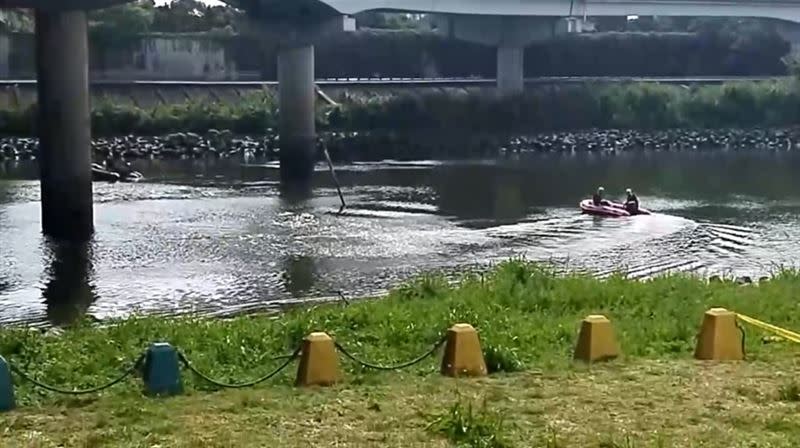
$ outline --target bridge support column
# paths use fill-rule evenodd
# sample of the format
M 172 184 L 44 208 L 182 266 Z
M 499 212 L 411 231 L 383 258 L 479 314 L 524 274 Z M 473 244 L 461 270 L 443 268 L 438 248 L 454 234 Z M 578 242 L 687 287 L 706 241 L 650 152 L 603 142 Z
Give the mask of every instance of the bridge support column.
M 510 95 L 521 94 L 524 89 L 524 49 L 522 46 L 508 45 L 501 45 L 497 47 L 497 70 L 496 77 L 497 89 L 501 95 Z
M 88 74 L 88 45 L 86 12 L 80 11 L 51 12 L 37 11 L 35 15 L 38 106 L 38 130 L 40 141 L 41 210 L 43 231 L 45 235 L 71 240 L 88 240 L 93 232 L 92 176 L 91 169 L 91 134 Z
M 10 36 L 6 35 L 0 35 L 0 76 L 4 79 L 8 79 L 10 74 L 10 64 L 9 64 L 11 48 L 11 40 Z
M 309 188 L 315 161 L 315 107 L 314 46 L 309 44 L 284 46 L 280 51 L 278 59 L 279 103 L 280 161 L 281 183 L 290 191 Z
M 244 25 L 245 29 L 267 41 L 277 43 L 279 49 L 278 53 L 277 70 L 279 86 L 279 126 L 280 148 L 279 158 L 282 194 L 301 201 L 312 193 L 311 184 L 314 165 L 317 158 L 315 120 L 316 114 L 315 103 L 316 97 L 314 43 L 334 35 L 354 29 L 354 19 L 344 16 L 329 17 L 326 9 L 323 14 L 317 15 L 307 9 L 303 2 L 288 2 L 282 14 L 271 17 L 267 20 L 247 20 Z
M 510 95 L 523 93 L 524 88 L 524 49 L 533 42 L 546 40 L 555 36 L 557 19 L 553 17 L 522 17 L 508 16 L 452 15 L 442 14 L 431 18 L 438 32 L 451 38 L 497 47 L 497 67 L 496 74 L 497 90 L 500 95 Z

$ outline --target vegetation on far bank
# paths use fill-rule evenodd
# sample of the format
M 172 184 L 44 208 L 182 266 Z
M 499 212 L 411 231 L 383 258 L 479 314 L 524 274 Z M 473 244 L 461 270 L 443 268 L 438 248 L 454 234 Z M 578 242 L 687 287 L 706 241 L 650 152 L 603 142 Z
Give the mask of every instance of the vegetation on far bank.
M 797 124 L 800 120 L 800 84 L 793 79 L 759 82 L 739 82 L 691 87 L 646 83 L 561 87 L 550 90 L 544 89 L 509 98 L 467 94 L 437 94 L 418 97 L 405 95 L 386 100 L 371 98 L 346 103 L 341 110 L 330 113 L 329 126 L 336 129 L 358 130 L 363 129 L 398 129 L 402 130 L 433 129 L 465 131 L 521 131 L 528 132 L 596 128 L 640 129 L 752 127 L 759 126 L 775 127 Z
M 800 82 L 794 79 L 757 82 L 739 82 L 691 87 L 653 84 L 591 85 L 535 90 L 518 96 L 503 98 L 488 94 L 461 94 L 455 93 L 419 95 L 405 94 L 388 97 L 347 98 L 339 107 L 318 101 L 318 128 L 322 131 L 359 131 L 382 130 L 408 131 L 433 130 L 463 134 L 467 132 L 535 132 L 595 128 L 647 129 L 749 127 L 776 127 L 800 124 Z M 98 136 L 134 134 L 154 135 L 180 131 L 204 132 L 210 129 L 227 129 L 239 134 L 262 134 L 278 127 L 278 106 L 272 93 L 254 93 L 236 102 L 195 101 L 144 108 L 116 103 L 109 99 L 94 101 L 92 113 L 93 132 Z M 7 135 L 26 136 L 35 134 L 35 107 L 0 110 L 0 132 Z
M 252 316 L 229 319 L 139 317 L 102 326 L 78 325 L 56 335 L 23 329 L 0 329 L 0 354 L 41 381 L 68 388 L 93 387 L 114 377 L 153 341 L 168 341 L 185 353 L 195 366 L 217 380 L 233 383 L 255 378 L 281 364 L 272 357 L 289 353 L 312 331 L 326 331 L 358 357 L 383 365 L 409 360 L 429 349 L 453 323 L 469 322 L 478 328 L 491 377 L 477 380 L 448 380 L 437 375 L 439 355 L 396 373 L 367 370 L 342 357 L 343 383 L 328 390 L 299 390 L 291 387 L 296 364 L 265 384 L 238 391 L 220 391 L 183 370 L 186 395 L 170 399 L 143 398 L 141 378 L 130 379 L 102 393 L 79 397 L 56 395 L 17 381 L 18 410 L 0 416 L 4 442 L 34 446 L 230 446 L 258 446 L 281 441 L 283 446 L 381 443 L 448 447 L 449 441 L 472 447 L 557 446 L 670 446 L 705 441 L 708 446 L 728 446 L 739 438 L 764 446 L 788 446 L 797 436 L 796 402 L 800 401 L 800 386 L 792 380 L 794 346 L 746 326 L 747 361 L 737 364 L 693 363 L 691 357 L 702 315 L 710 307 L 723 306 L 793 330 L 800 327 L 797 298 L 800 273 L 787 270 L 758 285 L 740 286 L 733 282 L 712 283 L 682 275 L 660 277 L 643 283 L 614 276 L 604 281 L 578 274 L 558 277 L 542 265 L 510 260 L 485 275 L 469 274 L 457 285 L 431 274 L 396 289 L 385 299 L 323 305 L 289 311 L 277 317 Z M 589 367 L 570 362 L 581 318 L 594 313 L 606 314 L 613 322 L 624 355 L 619 361 Z M 75 425 L 62 425 L 65 418 Z

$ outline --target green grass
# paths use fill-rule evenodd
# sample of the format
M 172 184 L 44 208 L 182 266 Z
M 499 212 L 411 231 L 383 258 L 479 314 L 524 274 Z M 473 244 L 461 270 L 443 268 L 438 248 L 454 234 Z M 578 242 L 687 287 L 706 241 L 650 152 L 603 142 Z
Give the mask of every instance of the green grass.
M 796 368 L 789 342 L 763 343 L 761 332 L 746 326 L 748 359 L 742 368 L 691 363 L 692 349 L 705 309 L 722 306 L 789 329 L 800 329 L 797 295 L 800 285 L 800 273 L 787 271 L 760 285 L 738 286 L 732 282 L 709 283 L 687 276 L 666 276 L 642 283 L 614 277 L 601 281 L 582 275 L 557 276 L 541 265 L 512 260 L 483 275 L 469 275 L 455 286 L 436 276 L 426 276 L 393 290 L 386 299 L 290 310 L 279 316 L 252 316 L 227 319 L 137 317 L 100 327 L 84 324 L 50 336 L 28 329 L 0 329 L 0 352 L 9 361 L 48 384 L 71 388 L 95 386 L 113 377 L 153 341 L 167 341 L 180 349 L 198 368 L 220 381 L 239 382 L 260 376 L 281 363 L 270 358 L 291 352 L 311 331 L 326 331 L 358 357 L 377 363 L 391 364 L 410 359 L 428 350 L 453 323 L 466 322 L 478 328 L 486 360 L 493 374 L 488 379 L 448 381 L 437 376 L 438 355 L 398 373 L 369 371 L 341 358 L 344 380 L 333 392 L 302 392 L 291 387 L 296 364 L 275 379 L 251 389 L 223 393 L 183 371 L 186 396 L 164 400 L 143 397 L 141 379 L 128 380 L 104 392 L 76 398 L 54 394 L 19 383 L 16 390 L 21 409 L 1 418 L 0 429 L 17 441 L 30 436 L 39 422 L 65 440 L 79 435 L 57 425 L 60 417 L 82 422 L 81 443 L 90 447 L 127 440 L 168 446 L 217 446 L 230 438 L 221 420 L 219 432 L 208 433 L 208 445 L 187 443 L 187 427 L 202 428 L 215 418 L 246 426 L 256 421 L 271 428 L 304 417 L 312 427 L 331 423 L 315 421 L 314 406 L 344 406 L 335 425 L 382 425 L 374 414 L 398 420 L 385 431 L 405 429 L 415 442 L 456 439 L 471 446 L 521 446 L 519 438 L 533 433 L 543 446 L 571 446 L 577 440 L 591 440 L 591 446 L 660 446 L 657 437 L 643 429 L 692 401 L 696 427 L 721 432 L 719 418 L 740 419 L 737 409 L 745 403 L 764 414 L 751 421 L 767 440 L 779 440 L 796 425 L 797 388 L 787 374 Z M 612 320 L 624 355 L 619 361 L 589 368 L 570 362 L 581 318 L 600 312 Z M 571 418 L 612 419 L 579 429 L 562 422 L 560 430 L 553 434 L 553 417 L 571 412 Z M 286 438 L 297 446 L 329 440 L 322 434 L 299 435 L 284 427 Z M 620 421 L 602 410 L 604 401 L 614 402 L 628 420 Z M 404 399 L 415 400 L 419 413 L 397 408 Z M 704 396 L 700 384 L 715 383 L 717 396 Z M 553 399 L 552 408 L 527 408 L 549 396 Z M 678 423 L 667 431 L 671 441 L 683 436 Z M 686 394 L 686 403 L 673 402 L 675 394 Z M 374 427 L 358 437 L 378 437 Z M 339 437 L 357 437 L 337 427 Z M 468 391 L 463 402 L 453 394 Z M 637 435 L 628 442 L 624 430 Z M 352 403 L 339 402 L 349 395 Z M 357 416 L 347 406 L 358 407 Z
M 486 401 L 476 410 L 471 402 L 464 405 L 461 401 L 457 401 L 442 414 L 434 417 L 428 429 L 435 433 L 442 435 L 454 443 L 472 448 L 510 448 L 510 443 L 504 440 L 505 424 L 503 416 L 488 409 Z
M 781 401 L 794 402 L 800 402 L 800 385 L 793 381 L 793 382 L 786 384 L 781 386 L 778 393 L 779 398 Z
M 666 276 L 642 283 L 614 277 L 602 281 L 579 275 L 558 277 L 540 265 L 517 260 L 502 264 L 488 274 L 467 276 L 456 286 L 437 276 L 425 276 L 393 290 L 386 299 L 345 304 L 341 303 L 291 310 L 277 318 L 270 316 L 247 316 L 230 319 L 135 317 L 100 327 L 81 323 L 58 337 L 23 329 L 0 329 L 0 354 L 19 367 L 47 383 L 73 388 L 90 387 L 111 378 L 126 367 L 154 341 L 169 342 L 183 352 L 198 368 L 220 381 L 239 382 L 260 376 L 281 363 L 271 358 L 293 352 L 308 333 L 324 330 L 356 356 L 378 364 L 393 364 L 414 358 L 434 345 L 451 325 L 462 322 L 471 324 L 479 330 L 489 370 L 513 372 L 528 368 L 552 370 L 564 368 L 569 364 L 581 318 L 601 312 L 613 321 L 625 357 L 653 359 L 684 358 L 691 355 L 703 313 L 710 307 L 725 307 L 786 328 L 800 328 L 800 313 L 796 295 L 800 288 L 800 274 L 787 272 L 760 286 L 741 287 L 731 282 L 710 283 L 686 276 Z M 763 344 L 760 337 L 747 337 L 748 357 L 761 360 L 783 350 L 786 344 Z M 58 398 L 23 385 L 18 392 L 22 404 L 42 403 Z M 377 374 L 343 360 L 344 368 L 354 377 L 365 381 Z M 431 372 L 435 363 L 429 360 L 410 370 L 420 374 Z M 187 376 L 188 389 L 208 389 L 208 385 Z
M 597 128 L 640 129 L 762 127 L 794 126 L 800 119 L 800 85 L 793 79 L 758 82 L 730 82 L 719 85 L 705 85 L 690 87 L 645 83 L 571 86 L 549 91 L 529 91 L 522 95 L 510 97 L 495 97 L 476 94 L 460 94 L 399 95 L 388 100 L 370 97 L 345 103 L 341 109 L 330 113 L 329 125 L 334 128 L 348 130 L 385 130 L 454 129 L 485 132 L 529 132 Z
M 249 389 L 218 392 L 191 392 L 177 397 L 156 399 L 120 395 L 92 397 L 41 406 L 29 406 L 0 416 L 0 447 L 252 447 L 277 446 L 294 448 L 313 446 L 368 447 L 464 447 L 487 446 L 560 448 L 565 447 L 794 447 L 800 434 L 800 415 L 796 403 L 781 402 L 775 394 L 780 384 L 795 373 L 799 364 L 787 358 L 778 361 L 729 364 L 705 363 L 677 360 L 659 362 L 638 360 L 567 369 L 546 373 L 529 371 L 478 379 L 451 379 L 435 375 L 419 376 L 412 373 L 384 373 L 368 384 L 343 383 L 329 388 L 296 389 L 286 385 L 265 385 Z

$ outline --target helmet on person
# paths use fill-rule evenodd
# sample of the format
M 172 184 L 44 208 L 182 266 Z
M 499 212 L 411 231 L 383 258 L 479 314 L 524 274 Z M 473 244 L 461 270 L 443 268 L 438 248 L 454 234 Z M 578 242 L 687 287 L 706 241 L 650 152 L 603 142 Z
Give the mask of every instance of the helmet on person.
M 600 186 L 597 191 L 598 191 L 598 193 L 605 191 L 603 190 L 605 189 L 601 186 Z
M 629 188 L 626 189 L 626 194 L 630 195 L 632 194 L 632 190 Z

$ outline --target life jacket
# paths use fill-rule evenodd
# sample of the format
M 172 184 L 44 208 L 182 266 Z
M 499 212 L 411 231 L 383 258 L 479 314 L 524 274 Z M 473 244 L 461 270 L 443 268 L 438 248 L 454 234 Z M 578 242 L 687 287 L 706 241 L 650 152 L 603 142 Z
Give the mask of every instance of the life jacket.
M 638 210 L 639 205 L 639 201 L 635 194 L 632 194 L 627 196 L 625 207 L 629 209 Z

